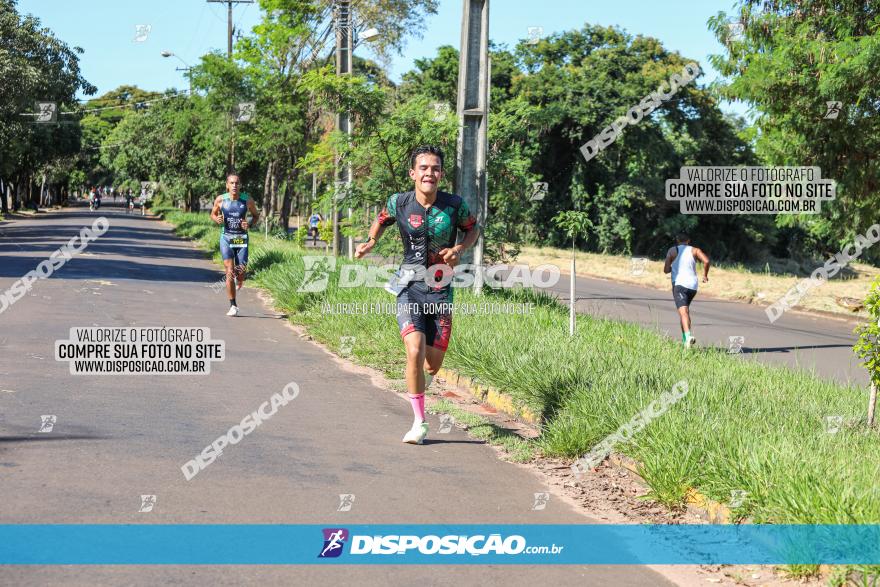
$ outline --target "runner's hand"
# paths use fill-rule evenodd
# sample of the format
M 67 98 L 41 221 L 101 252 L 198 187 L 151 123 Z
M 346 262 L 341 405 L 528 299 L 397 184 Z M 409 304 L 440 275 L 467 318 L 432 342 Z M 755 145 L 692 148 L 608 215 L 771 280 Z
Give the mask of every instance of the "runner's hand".
M 242 220 L 241 223 L 241 228 L 246 231 L 247 229 L 248 231 L 249 224 L 246 220 Z
M 356 248 L 355 254 L 355 258 L 359 259 L 366 255 L 374 246 L 374 241 L 371 240 L 364 243 L 359 244 Z
M 708 283 L 709 281 L 708 276 L 704 275 L 702 279 L 703 284 L 704 283 Z
M 451 267 L 455 267 L 460 260 L 460 254 L 458 250 L 454 247 L 450 248 L 445 248 L 439 251 L 439 255 L 443 258 L 444 263 Z

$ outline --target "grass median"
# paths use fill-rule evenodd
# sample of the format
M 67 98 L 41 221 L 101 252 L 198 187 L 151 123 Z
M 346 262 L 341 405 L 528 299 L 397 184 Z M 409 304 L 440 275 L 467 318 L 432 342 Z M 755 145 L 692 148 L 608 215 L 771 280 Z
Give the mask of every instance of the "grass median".
M 627 442 L 616 445 L 614 449 L 637 460 L 654 498 L 671 506 L 681 506 L 690 487 L 719 501 L 729 502 L 733 491 L 745 497 L 736 512 L 760 523 L 880 523 L 880 463 L 873 457 L 880 453 L 880 435 L 865 428 L 866 389 L 824 381 L 808 373 L 759 363 L 747 355 L 728 355 L 725 349 L 696 349 L 689 352 L 659 334 L 636 325 L 582 315 L 577 317 L 577 335 L 569 338 L 567 309 L 549 298 L 524 290 L 491 291 L 479 298 L 462 288 L 455 292 L 455 304 L 475 305 L 476 313 L 455 315 L 452 342 L 444 365 L 505 392 L 543 416 L 542 436 L 532 441 L 537 452 L 552 457 L 579 458 L 680 381 L 687 380 L 689 393 Z M 353 359 L 399 379 L 404 365 L 403 349 L 393 314 L 368 311 L 326 312 L 326 304 L 359 304 L 361 308 L 395 302 L 381 287 L 338 288 L 338 270 L 330 274 L 327 290 L 317 293 L 300 292 L 307 252 L 289 241 L 256 233 L 251 236 L 251 282 L 266 289 L 293 322 L 306 326 L 312 336 L 336 350 L 350 346 Z M 164 209 L 165 219 L 176 226 L 178 234 L 198 241 L 217 256 L 217 228 L 207 216 Z M 519 304 L 531 304 L 531 313 L 518 313 Z M 498 304 L 484 312 L 478 310 L 485 303 Z

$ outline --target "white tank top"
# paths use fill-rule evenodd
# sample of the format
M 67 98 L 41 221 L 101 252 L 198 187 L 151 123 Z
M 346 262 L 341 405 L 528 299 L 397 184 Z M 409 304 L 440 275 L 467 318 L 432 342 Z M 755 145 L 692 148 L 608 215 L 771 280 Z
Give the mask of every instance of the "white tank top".
M 677 255 L 672 264 L 672 282 L 673 286 L 677 285 L 694 290 L 698 290 L 698 279 L 696 271 L 696 263 L 693 254 L 693 248 L 689 245 L 677 245 Z

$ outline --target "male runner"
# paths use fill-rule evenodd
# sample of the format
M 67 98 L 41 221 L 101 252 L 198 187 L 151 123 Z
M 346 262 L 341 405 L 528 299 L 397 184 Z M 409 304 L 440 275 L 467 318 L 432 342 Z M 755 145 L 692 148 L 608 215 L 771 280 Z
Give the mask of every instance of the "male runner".
M 248 258 L 248 231 L 249 224 L 246 218 L 247 210 L 251 212 L 253 225 L 258 222 L 259 213 L 253 201 L 248 195 L 239 191 L 241 184 L 239 176 L 231 172 L 226 179 L 227 192 L 216 198 L 211 213 L 212 220 L 222 226 L 220 238 L 220 249 L 226 273 L 226 287 L 230 302 L 230 307 L 226 316 L 238 316 L 238 309 L 235 295 L 236 289 L 235 282 L 237 276 L 238 290 L 243 286 Z
M 708 283 L 708 274 L 711 263 L 709 257 L 700 249 L 690 245 L 690 237 L 682 231 L 676 237 L 677 246 L 669 249 L 665 260 L 664 273 L 671 273 L 673 296 L 680 318 L 683 343 L 688 350 L 695 344 L 695 339 L 691 333 L 691 321 L 689 311 L 690 304 L 697 292 L 698 282 L 696 270 L 696 259 L 703 263 L 703 283 Z
M 319 231 L 318 226 L 319 222 L 323 221 L 322 216 L 318 212 L 314 212 L 309 219 L 309 232 L 313 238 L 313 242 L 316 243 L 319 235 L 318 236 Z
M 409 174 L 414 183 L 414 191 L 392 195 L 370 229 L 370 240 L 357 246 L 356 257 L 361 258 L 369 252 L 388 226 L 397 223 L 404 246 L 404 257 L 400 273 L 415 272 L 415 277 L 404 285 L 397 297 L 397 321 L 407 354 L 406 380 L 414 415 L 413 426 L 402 439 L 405 443 L 422 444 L 428 432 L 428 425 L 425 419 L 425 390 L 441 366 L 450 338 L 452 322 L 452 289 L 447 276 L 447 285 L 433 286 L 443 278 L 443 268 L 448 272 L 459 262 L 461 252 L 474 245 L 480 234 L 476 222 L 462 197 L 437 190 L 443 175 L 443 153 L 438 147 L 421 145 L 411 153 Z M 466 234 L 460 244 L 455 244 L 458 230 Z

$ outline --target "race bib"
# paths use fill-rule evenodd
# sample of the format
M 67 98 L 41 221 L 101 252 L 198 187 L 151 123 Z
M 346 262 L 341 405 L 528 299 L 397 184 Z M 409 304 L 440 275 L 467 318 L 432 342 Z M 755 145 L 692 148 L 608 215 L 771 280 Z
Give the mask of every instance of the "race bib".
M 243 248 L 248 246 L 248 235 L 240 235 L 242 236 L 228 237 L 228 243 L 231 248 Z

